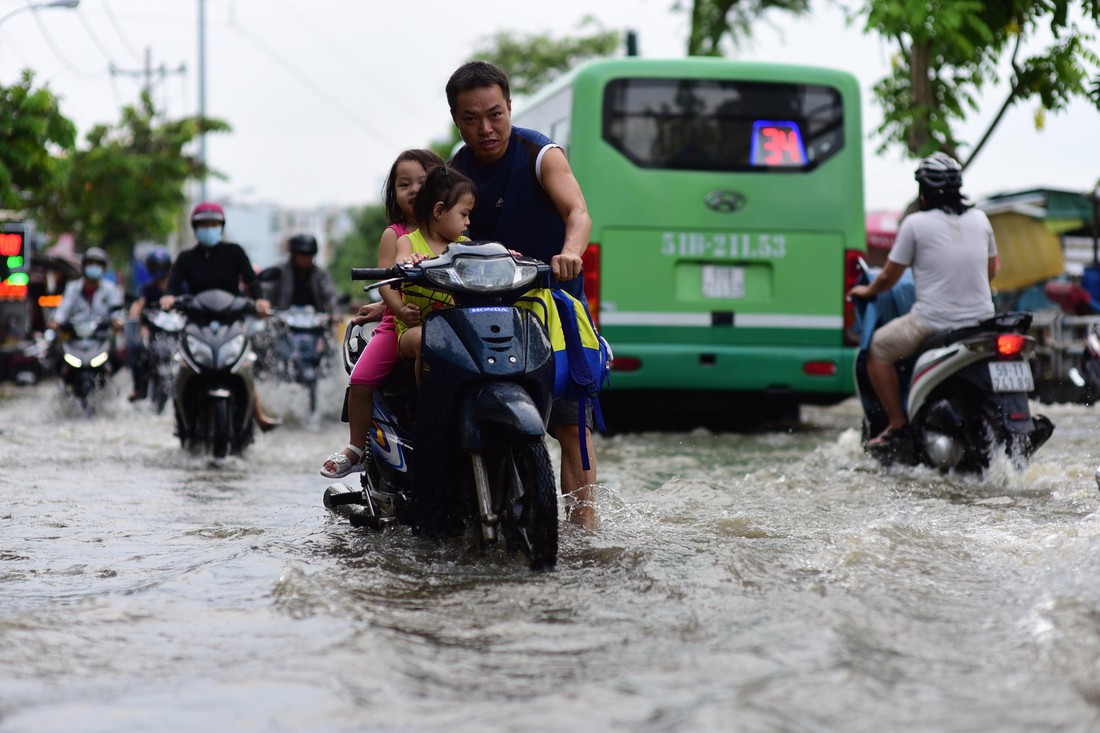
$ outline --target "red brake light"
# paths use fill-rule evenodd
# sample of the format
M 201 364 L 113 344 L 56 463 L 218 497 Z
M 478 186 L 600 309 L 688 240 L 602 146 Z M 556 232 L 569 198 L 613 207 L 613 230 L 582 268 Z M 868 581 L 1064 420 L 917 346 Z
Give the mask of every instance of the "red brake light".
M 641 359 L 634 357 L 621 357 L 617 355 L 611 363 L 613 371 L 633 372 L 638 371 L 642 365 Z
M 812 361 L 803 363 L 803 372 L 808 376 L 835 376 L 838 368 L 836 362 L 826 361 Z
M 862 250 L 846 249 L 844 255 L 844 266 L 843 289 L 841 296 L 843 304 L 843 330 L 844 344 L 854 346 L 859 344 L 859 336 L 855 328 L 855 305 L 845 299 L 847 292 L 858 283 L 862 271 L 859 265 L 859 260 L 864 254 Z
M 590 243 L 582 256 L 582 261 L 585 296 L 588 302 L 589 312 L 597 329 L 599 328 L 599 305 L 600 253 L 600 244 Z
M 1005 358 L 1017 356 L 1020 352 L 1023 346 L 1025 338 L 1022 334 L 999 334 L 996 340 L 996 350 L 998 357 Z

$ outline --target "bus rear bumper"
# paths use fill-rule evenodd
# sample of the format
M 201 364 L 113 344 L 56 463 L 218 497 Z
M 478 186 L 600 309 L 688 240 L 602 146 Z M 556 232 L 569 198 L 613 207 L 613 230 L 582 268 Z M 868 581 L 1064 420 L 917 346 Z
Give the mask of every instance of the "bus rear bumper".
M 737 392 L 794 396 L 797 401 L 809 403 L 838 402 L 855 394 L 853 368 L 856 348 L 800 346 L 761 346 L 703 347 L 636 345 L 628 343 L 613 343 L 615 359 L 612 365 L 611 383 L 606 391 L 637 390 L 708 392 Z

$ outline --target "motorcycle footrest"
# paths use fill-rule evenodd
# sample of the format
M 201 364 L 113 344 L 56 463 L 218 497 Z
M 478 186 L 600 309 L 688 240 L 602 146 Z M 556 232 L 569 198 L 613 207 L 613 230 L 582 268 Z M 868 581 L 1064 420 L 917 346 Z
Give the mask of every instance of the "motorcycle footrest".
M 357 504 L 362 505 L 367 503 L 361 490 L 352 489 L 345 484 L 341 483 L 334 483 L 325 490 L 324 497 L 324 506 L 331 509 L 338 506 L 353 505 Z

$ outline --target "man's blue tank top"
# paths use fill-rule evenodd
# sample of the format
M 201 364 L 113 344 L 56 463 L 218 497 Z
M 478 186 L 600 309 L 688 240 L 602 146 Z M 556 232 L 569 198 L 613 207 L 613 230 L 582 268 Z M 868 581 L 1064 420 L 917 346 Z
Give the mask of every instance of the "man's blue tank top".
M 554 143 L 543 134 L 529 129 L 513 127 L 507 150 L 500 160 L 486 166 L 478 165 L 471 150 L 466 145 L 456 153 L 451 163 L 474 181 L 478 188 L 476 205 L 470 215 L 470 237 L 474 240 L 495 240 L 525 255 L 549 263 L 552 257 L 561 253 L 565 235 L 565 224 L 538 180 L 535 167 L 540 150 Z M 583 300 L 583 277 L 562 283 L 562 289 Z

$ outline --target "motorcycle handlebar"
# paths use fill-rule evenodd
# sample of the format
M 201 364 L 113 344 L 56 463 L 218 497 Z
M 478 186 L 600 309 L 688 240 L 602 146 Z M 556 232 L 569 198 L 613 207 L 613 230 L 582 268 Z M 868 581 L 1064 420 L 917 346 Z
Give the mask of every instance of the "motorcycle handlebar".
M 351 268 L 351 280 L 378 280 L 400 276 L 402 269 L 396 265 L 389 268 Z

